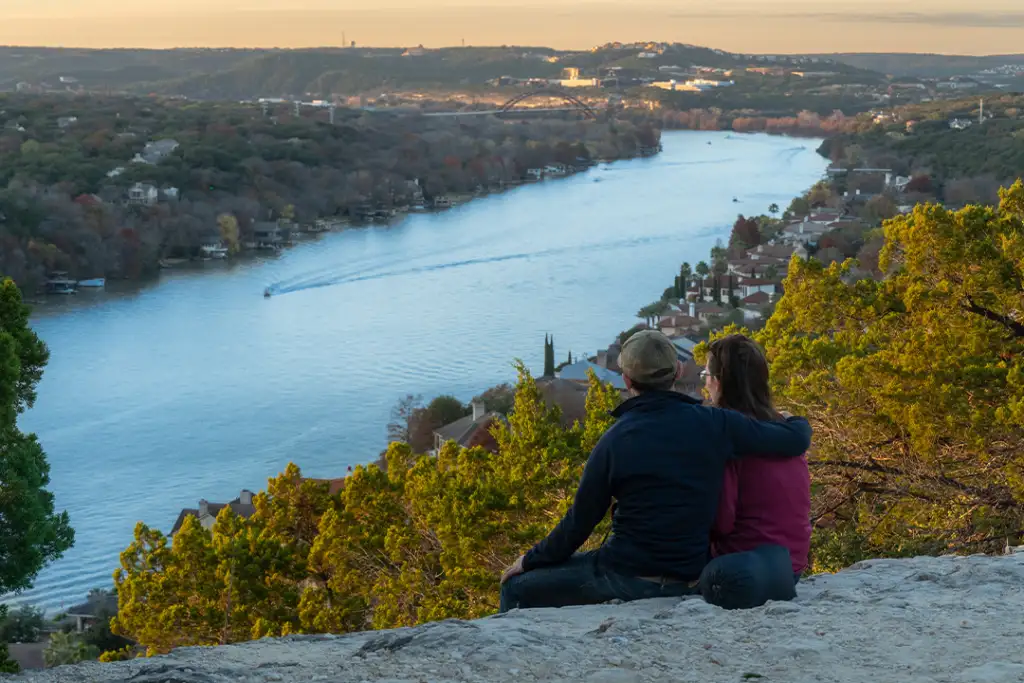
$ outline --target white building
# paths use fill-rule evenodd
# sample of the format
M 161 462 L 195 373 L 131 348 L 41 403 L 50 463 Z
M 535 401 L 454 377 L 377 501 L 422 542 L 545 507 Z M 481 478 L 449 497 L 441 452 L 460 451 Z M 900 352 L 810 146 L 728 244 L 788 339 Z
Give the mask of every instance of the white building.
M 157 188 L 151 184 L 137 183 L 128 190 L 128 202 L 130 205 L 143 206 L 153 206 L 158 202 L 159 196 L 159 192 Z

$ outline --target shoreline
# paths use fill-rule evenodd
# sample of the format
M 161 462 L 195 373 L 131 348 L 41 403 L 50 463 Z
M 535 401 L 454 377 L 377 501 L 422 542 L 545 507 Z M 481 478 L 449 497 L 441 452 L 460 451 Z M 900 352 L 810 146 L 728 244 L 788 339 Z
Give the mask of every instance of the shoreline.
M 371 213 L 394 212 L 387 219 L 355 220 L 352 216 L 342 217 L 318 218 L 312 223 L 296 224 L 300 229 L 291 234 L 287 242 L 274 248 L 243 247 L 239 252 L 226 258 L 193 257 L 185 259 L 160 259 L 155 270 L 146 272 L 137 278 L 106 278 L 106 286 L 85 293 L 83 297 L 103 300 L 111 283 L 115 283 L 112 289 L 114 293 L 137 293 L 160 283 L 162 274 L 166 272 L 198 274 L 210 265 L 221 270 L 226 266 L 244 265 L 275 258 L 285 252 L 328 234 L 364 229 L 389 228 L 398 225 L 415 215 L 443 214 L 478 200 L 509 193 L 525 187 L 561 180 L 584 174 L 599 166 L 654 157 L 662 152 L 660 141 L 657 149 L 639 148 L 635 156 L 610 159 L 591 159 L 586 165 L 568 166 L 557 172 L 547 172 L 539 178 L 514 181 L 502 181 L 499 186 L 481 191 L 445 195 L 446 205 L 429 207 L 373 208 Z M 31 294 L 22 290 L 23 302 L 33 308 L 33 314 L 38 310 L 53 310 L 61 308 L 60 304 L 73 296 L 75 301 L 81 300 L 81 290 L 68 294 L 50 294 L 42 290 Z M 330 224 L 326 229 L 314 229 L 319 222 Z

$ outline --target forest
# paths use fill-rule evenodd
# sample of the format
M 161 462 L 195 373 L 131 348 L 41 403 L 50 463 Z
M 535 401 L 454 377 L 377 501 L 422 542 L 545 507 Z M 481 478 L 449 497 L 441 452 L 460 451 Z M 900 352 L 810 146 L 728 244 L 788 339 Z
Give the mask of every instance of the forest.
M 51 270 L 68 271 L 72 277 L 138 278 L 157 269 L 161 257 L 189 257 L 206 241 L 223 241 L 234 247 L 249 240 L 257 222 L 283 220 L 309 224 L 319 218 L 344 217 L 363 209 L 401 209 L 445 195 L 492 191 L 522 181 L 528 169 L 555 163 L 571 165 L 636 156 L 642 146 L 656 146 L 661 133 L 649 123 L 536 120 L 526 122 L 480 117 L 460 121 L 339 109 L 331 126 L 326 111 L 295 117 L 283 109 L 264 115 L 259 106 L 126 97 L 0 95 L 0 271 L 31 292 Z M 128 190 L 138 182 L 160 190 L 160 201 L 141 205 L 128 203 Z M 153 160 L 146 145 L 160 141 L 178 143 L 165 156 Z M 150 162 L 132 161 L 142 152 Z
M 1011 184 L 1024 173 L 1024 96 L 1007 94 L 984 99 L 984 122 L 979 98 L 938 101 L 896 108 L 892 113 L 892 120 L 879 124 L 863 119 L 854 127 L 826 140 L 820 151 L 841 166 L 864 165 L 888 168 L 901 175 L 927 178 L 928 191 L 941 200 L 953 205 L 998 202 L 998 188 Z M 960 130 L 952 128 L 950 122 L 957 119 L 966 122 L 967 127 Z

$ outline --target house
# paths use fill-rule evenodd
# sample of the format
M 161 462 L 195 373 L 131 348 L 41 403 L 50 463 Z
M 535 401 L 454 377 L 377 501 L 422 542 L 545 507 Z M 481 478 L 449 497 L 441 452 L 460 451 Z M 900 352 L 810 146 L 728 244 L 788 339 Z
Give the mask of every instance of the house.
M 108 178 L 114 178 L 119 176 L 124 173 L 126 169 L 123 167 L 118 167 L 113 169 L 106 174 Z
M 58 128 L 62 129 L 66 129 L 78 121 L 78 118 L 73 116 L 68 117 L 61 117 L 57 119 Z
M 549 377 L 541 377 L 536 380 L 537 387 L 548 407 L 559 407 L 561 414 L 561 425 L 567 429 L 577 422 L 584 422 L 586 415 L 586 398 L 589 387 L 585 384 L 571 380 Z
M 728 313 L 727 309 L 721 307 L 711 303 L 703 303 L 689 302 L 689 317 L 693 318 L 697 318 L 703 322 L 706 322 L 712 318 Z
M 601 367 L 616 373 L 621 373 L 621 368 L 618 362 L 619 356 L 621 352 L 621 345 L 617 342 L 612 344 L 605 350 L 598 351 L 595 362 Z M 642 325 L 642 329 L 647 329 L 646 325 Z
M 253 227 L 253 239 L 254 247 L 260 249 L 272 249 L 281 247 L 285 241 L 285 237 L 281 228 L 277 222 L 256 222 Z
M 783 230 L 781 238 L 784 242 L 794 245 L 816 243 L 819 238 L 832 229 L 829 225 L 829 222 L 823 222 L 819 220 L 811 221 L 809 216 L 802 221 L 788 224 Z
M 142 183 L 137 183 L 128 190 L 128 204 L 138 206 L 153 206 L 157 203 L 159 196 L 159 192 L 156 187 L 150 184 Z
M 625 384 L 621 374 L 611 371 L 589 360 L 583 359 L 564 367 L 556 373 L 556 378 L 577 382 L 585 384 L 589 383 L 589 370 L 593 370 L 598 379 L 603 382 L 611 384 L 616 389 L 625 390 Z
M 175 200 L 179 199 L 180 192 L 178 188 L 170 186 L 161 189 L 160 192 L 163 198 L 170 200 Z
M 527 170 L 527 178 L 531 180 L 539 180 L 543 179 L 544 173 L 544 169 L 536 168 L 532 168 Z
M 425 48 L 421 45 L 413 48 L 409 48 L 405 50 L 402 54 L 403 57 L 420 57 L 425 56 L 427 52 Z
M 949 127 L 954 130 L 965 130 L 973 125 L 973 121 L 969 119 L 959 118 L 955 118 L 949 121 Z
M 91 592 L 86 602 L 71 607 L 65 612 L 66 618 L 75 620 L 75 630 L 79 633 L 84 632 L 87 628 L 101 619 L 109 619 L 118 612 L 118 597 L 113 591 L 96 590 Z
M 772 296 L 766 292 L 758 291 L 742 299 L 740 305 L 745 321 L 755 321 L 765 318 L 764 308 L 770 304 L 772 300 Z
M 434 432 L 434 455 L 438 452 L 446 442 L 453 441 L 461 447 L 468 448 L 480 446 L 492 452 L 497 452 L 497 444 L 490 432 L 490 428 L 495 420 L 503 419 L 500 414 L 492 412 L 487 412 L 482 401 L 474 400 L 471 404 L 471 414 L 441 428 Z
M 133 158 L 133 163 L 143 163 L 153 165 L 158 164 L 180 146 L 176 140 L 170 139 L 161 140 L 147 143 L 142 151 Z
M 763 244 L 746 251 L 748 258 L 754 261 L 767 260 L 772 260 L 784 262 L 788 262 L 793 252 L 793 248 L 783 244 Z
M 677 354 L 681 360 L 693 359 L 694 355 L 694 348 L 700 343 L 686 336 L 669 336 L 670 340 L 677 349 Z
M 233 513 L 244 518 L 252 516 L 255 512 L 255 508 L 253 504 L 253 492 L 244 488 L 240 493 L 239 497 L 228 503 L 210 503 L 204 499 L 200 500 L 197 508 L 186 508 L 180 512 L 169 535 L 174 536 L 180 529 L 188 516 L 196 517 L 204 528 L 209 529 L 214 525 L 217 516 L 225 507 L 230 507 Z
M 753 294 L 760 292 L 772 295 L 776 293 L 781 285 L 781 283 L 776 281 L 764 279 L 752 278 L 743 278 L 739 280 L 738 294 L 741 298 L 748 297 Z
M 701 321 L 698 318 L 683 314 L 673 315 L 662 316 L 659 321 L 657 326 L 659 330 L 669 337 L 672 337 L 698 331 L 702 325 Z

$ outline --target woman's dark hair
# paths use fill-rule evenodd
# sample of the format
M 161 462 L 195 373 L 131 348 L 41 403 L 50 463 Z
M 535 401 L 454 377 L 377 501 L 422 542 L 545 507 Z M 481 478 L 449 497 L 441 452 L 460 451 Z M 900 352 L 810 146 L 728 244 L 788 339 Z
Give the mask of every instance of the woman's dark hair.
M 708 348 L 708 372 L 720 382 L 721 393 L 718 403 L 720 407 L 734 410 L 761 420 L 776 420 L 782 418 L 772 405 L 767 358 L 763 351 L 754 341 L 743 335 L 732 334 L 712 342 Z

